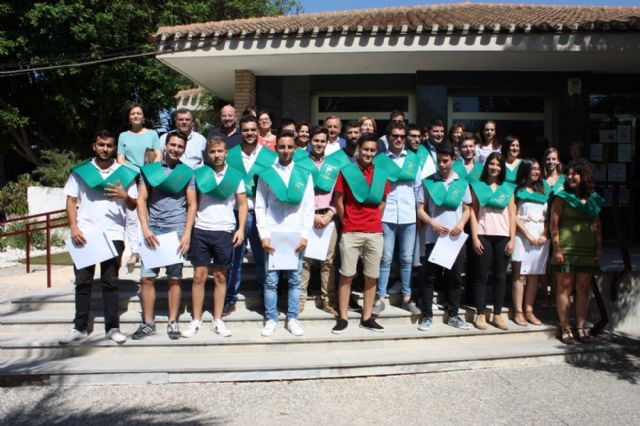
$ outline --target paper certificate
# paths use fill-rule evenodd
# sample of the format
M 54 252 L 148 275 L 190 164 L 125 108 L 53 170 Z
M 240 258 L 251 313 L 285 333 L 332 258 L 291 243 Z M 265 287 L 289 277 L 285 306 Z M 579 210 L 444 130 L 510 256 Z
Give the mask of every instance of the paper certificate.
M 98 264 L 117 256 L 118 254 L 112 242 L 104 232 L 96 231 L 84 233 L 86 244 L 82 246 L 75 246 L 70 237 L 65 242 L 76 268 L 79 269 Z
M 522 260 L 520 272 L 523 275 L 541 275 L 546 273 L 547 260 L 549 255 L 550 241 L 548 240 L 542 245 L 535 246 L 531 244 L 529 240 L 524 239 L 523 247 Z
M 314 227 L 309 234 L 307 245 L 304 256 L 308 258 L 324 261 L 326 258 L 331 238 L 335 225 L 333 221 L 328 223 L 325 227 L 319 229 Z
M 299 232 L 271 232 L 270 244 L 274 249 L 273 253 L 268 254 L 268 271 L 283 270 L 298 270 L 299 256 L 294 252 L 300 243 L 301 235 Z
M 450 234 L 440 236 L 436 242 L 429 257 L 428 261 L 450 270 L 468 237 L 468 234 L 463 232 L 453 238 Z
M 421 180 L 432 175 L 436 172 L 436 166 L 434 161 L 433 158 L 430 153 L 427 156 L 426 160 L 421 170 L 420 180 L 421 178 Z
M 155 236 L 159 243 L 154 250 L 147 246 L 146 242 L 142 242 L 139 249 L 141 258 L 145 268 L 156 268 L 181 263 L 185 260 L 182 255 L 178 253 L 179 241 L 177 233 L 176 231 Z

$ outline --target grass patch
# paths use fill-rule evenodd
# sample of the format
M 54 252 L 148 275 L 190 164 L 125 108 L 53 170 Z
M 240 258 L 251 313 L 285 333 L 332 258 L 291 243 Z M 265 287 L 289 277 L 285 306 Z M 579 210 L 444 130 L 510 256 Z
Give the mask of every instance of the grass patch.
M 73 265 L 73 262 L 69 253 L 67 252 L 63 252 L 59 253 L 51 254 L 51 261 L 52 265 Z M 31 264 L 40 265 L 46 265 L 46 255 L 31 257 Z M 18 261 L 23 264 L 26 263 L 25 258 Z

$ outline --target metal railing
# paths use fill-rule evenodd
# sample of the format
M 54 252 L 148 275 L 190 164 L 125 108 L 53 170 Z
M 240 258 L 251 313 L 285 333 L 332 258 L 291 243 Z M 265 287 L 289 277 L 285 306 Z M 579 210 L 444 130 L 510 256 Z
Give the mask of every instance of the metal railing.
M 57 228 L 64 227 L 68 227 L 69 224 L 65 209 L 33 215 L 17 217 L 0 222 L 0 238 L 18 235 L 25 235 L 25 250 L 26 254 L 25 261 L 26 272 L 31 273 L 31 236 L 33 232 L 45 231 L 46 268 L 47 276 L 47 287 L 51 288 L 51 230 Z M 10 232 L 4 232 L 6 225 L 14 223 L 22 224 L 25 226 Z

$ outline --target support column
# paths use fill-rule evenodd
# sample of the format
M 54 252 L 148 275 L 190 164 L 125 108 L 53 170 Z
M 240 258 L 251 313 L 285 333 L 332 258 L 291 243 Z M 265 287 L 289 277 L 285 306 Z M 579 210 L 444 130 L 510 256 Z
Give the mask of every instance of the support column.
M 238 122 L 241 117 L 242 112 L 247 105 L 255 105 L 256 101 L 256 78 L 252 71 L 248 70 L 236 70 L 235 74 L 234 101 Z

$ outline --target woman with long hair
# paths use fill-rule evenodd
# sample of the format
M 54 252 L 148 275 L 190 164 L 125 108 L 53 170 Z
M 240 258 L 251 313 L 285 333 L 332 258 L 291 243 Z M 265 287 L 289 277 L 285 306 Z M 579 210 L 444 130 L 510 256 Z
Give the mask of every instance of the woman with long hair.
M 485 292 L 489 271 L 493 271 L 493 317 L 491 321 L 492 325 L 503 330 L 508 330 L 508 322 L 502 315 L 502 307 L 504 302 L 506 273 L 508 263 L 514 249 L 516 229 L 515 215 L 516 209 L 514 198 L 514 185 L 505 181 L 505 159 L 500 153 L 494 152 L 487 157 L 480 180 L 471 183 L 473 200 L 471 216 L 471 230 L 473 247 L 477 256 L 474 283 L 474 294 L 476 309 L 476 317 L 474 324 L 478 329 L 484 330 L 488 327 L 485 315 Z
M 544 178 L 543 183 L 547 192 L 550 193 L 559 191 L 562 187 L 565 181 L 565 177 L 562 172 L 563 170 L 559 158 L 559 153 L 557 149 L 553 147 L 550 147 L 545 150 L 543 154 L 543 159 L 544 163 L 543 174 Z
M 576 339 L 582 343 L 590 343 L 590 335 L 585 331 L 591 281 L 595 273 L 599 272 L 599 263 L 603 254 L 601 223 L 598 217 L 605 199 L 594 191 L 593 172 L 593 165 L 584 159 L 580 159 L 569 164 L 563 189 L 556 193 L 551 207 L 550 228 L 553 247 L 553 257 L 550 263 L 550 271 L 555 273 L 556 290 L 556 302 L 561 331 L 561 341 L 566 344 L 575 344 Z M 569 324 L 570 297 L 573 289 L 575 289 L 575 307 L 576 331 L 575 336 Z
M 542 280 L 546 271 L 549 249 L 547 222 L 547 208 L 548 194 L 545 190 L 541 177 L 541 169 L 537 160 L 532 158 L 521 160 L 518 171 L 516 195 L 517 209 L 515 218 L 517 230 L 514 251 L 512 257 L 512 276 L 513 280 L 512 293 L 514 312 L 513 321 L 520 326 L 525 326 L 529 323 L 535 325 L 540 325 L 541 321 L 534 315 L 533 311 L 538 282 Z
M 147 161 L 156 162 L 161 161 L 162 157 L 161 146 L 158 134 L 153 130 L 145 127 L 145 118 L 143 108 L 140 104 L 132 103 L 127 109 L 127 118 L 130 128 L 120 134 L 118 139 L 117 162 L 128 166 L 138 171 Z M 135 265 L 140 259 L 138 251 L 140 231 L 137 214 L 136 210 L 128 210 L 127 214 L 126 229 L 131 255 L 127 262 L 128 271 L 132 272 Z
M 360 128 L 362 134 L 367 133 L 377 134 L 377 124 L 374 118 L 373 118 L 366 116 L 362 116 L 358 121 Z
M 459 149 L 461 141 L 462 136 L 465 131 L 464 125 L 461 123 L 454 123 L 449 130 L 448 135 L 448 139 L 450 143 L 454 148 L 457 155 L 459 155 Z
M 484 164 L 489 155 L 494 152 L 501 153 L 501 145 L 497 136 L 496 121 L 488 120 L 483 124 L 480 136 L 480 143 L 476 147 L 476 153 L 475 157 L 478 162 Z
M 310 149 L 309 145 L 310 139 L 310 123 L 306 121 L 301 121 L 296 124 L 297 136 L 296 140 L 296 144 L 299 148 L 306 149 Z
M 513 183 L 515 183 L 518 172 L 518 169 L 521 163 L 520 154 L 520 142 L 517 137 L 512 135 L 508 135 L 505 139 L 505 145 L 504 143 L 503 148 L 506 152 L 502 154 L 505 156 L 506 170 L 506 181 Z

